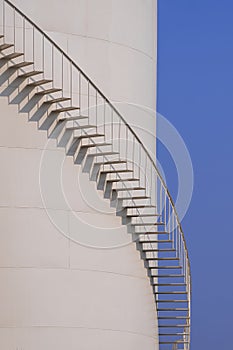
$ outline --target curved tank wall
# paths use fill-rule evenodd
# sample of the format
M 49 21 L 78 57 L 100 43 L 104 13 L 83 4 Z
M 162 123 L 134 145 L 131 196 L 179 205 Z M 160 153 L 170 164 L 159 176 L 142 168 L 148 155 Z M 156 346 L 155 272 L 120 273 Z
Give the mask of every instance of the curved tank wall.
M 82 172 L 80 166 L 74 166 L 72 159 L 65 157 L 63 149 L 58 149 L 53 139 L 47 144 L 47 134 L 37 130 L 37 125 L 28 122 L 27 115 L 18 114 L 17 106 L 8 105 L 7 98 L 0 97 L 0 107 L 2 118 L 2 126 L 0 130 L 0 284 L 0 348 L 7 350 L 18 349 L 31 350 L 70 349 L 97 350 L 101 349 L 154 350 L 158 349 L 156 310 L 151 286 L 143 263 L 129 234 L 109 204 L 96 189 L 95 183 L 89 181 L 88 175 Z M 115 0 L 81 1 L 69 0 L 65 2 L 46 0 L 15 0 L 14 3 L 50 34 L 80 65 L 113 100 L 122 102 L 119 106 L 134 125 L 152 152 L 155 148 L 154 135 L 149 138 L 147 132 L 155 129 L 155 118 L 145 108 L 133 107 L 127 104 L 139 104 L 151 109 L 155 107 L 155 10 L 155 1 Z

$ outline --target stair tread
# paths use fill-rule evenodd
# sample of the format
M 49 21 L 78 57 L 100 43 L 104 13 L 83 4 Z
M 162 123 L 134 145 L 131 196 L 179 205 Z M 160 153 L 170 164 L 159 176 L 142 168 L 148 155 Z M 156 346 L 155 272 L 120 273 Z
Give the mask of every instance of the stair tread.
M 90 148 L 94 147 L 107 146 L 111 146 L 111 143 L 106 143 L 102 142 L 104 143 L 98 143 L 86 145 L 81 145 L 82 148 Z
M 6 55 L 2 56 L 1 59 L 5 60 L 9 60 L 19 57 L 23 55 L 23 53 L 21 53 L 13 52 L 13 53 Z
M 62 91 L 62 89 L 58 88 L 49 88 L 51 89 L 42 90 L 36 93 L 36 95 L 42 95 L 51 94 L 53 93 Z M 41 85 L 40 83 L 39 85 Z M 35 86 L 37 86 L 36 84 Z
M 177 258 L 168 257 L 164 258 L 152 257 L 146 257 L 143 259 L 148 260 L 162 261 L 166 260 L 164 261 L 175 261 L 180 259 L 176 257 Z
M 128 191 L 132 190 L 130 191 L 141 190 L 145 190 L 145 188 L 141 187 L 126 187 L 122 188 L 114 188 L 114 191 L 120 192 L 121 191 Z
M 13 64 L 9 66 L 9 68 L 13 68 L 16 69 L 31 65 L 33 64 L 33 62 L 21 61 L 23 62 Z
M 182 268 L 182 266 L 178 265 L 180 266 L 155 266 L 150 268 L 150 270 L 167 269 L 172 269 L 177 270 Z M 152 277 L 154 277 L 153 274 Z
M 157 206 L 148 205 L 146 204 L 142 205 L 137 204 L 135 205 L 128 205 L 123 207 L 126 209 L 141 208 L 154 208 Z
M 144 240 L 139 238 L 139 242 L 148 243 L 172 243 L 172 241 L 170 240 L 157 240 L 159 239 L 155 240 L 157 239 Z
M 86 116 L 67 116 L 69 117 L 65 117 L 58 120 L 64 121 L 68 121 L 66 122 L 73 121 L 84 119 L 88 119 L 90 117 Z
M 164 285 L 164 287 L 167 286 L 186 286 L 186 284 L 184 283 L 156 283 L 152 285 L 157 286 L 163 287 Z
M 158 308 L 157 311 L 189 311 L 189 309 L 187 308 Z
M 34 70 L 32 71 L 26 72 L 22 74 L 19 74 L 19 77 L 27 77 L 25 78 L 29 77 L 28 78 L 32 76 L 37 75 L 43 74 L 43 71 L 38 71 Z
M 37 86 L 52 82 L 52 80 L 48 79 L 40 79 L 40 80 L 32 82 L 27 85 L 31 86 Z
M 149 232 L 151 231 L 148 231 L 144 232 L 135 232 L 141 235 L 148 235 L 146 236 L 150 235 L 150 238 L 148 238 L 148 242 L 152 241 L 151 240 L 151 236 L 153 237 L 154 235 L 163 234 L 170 234 L 166 231 L 155 231 Z
M 182 303 L 184 304 L 189 302 L 188 300 L 184 300 L 183 298 L 183 300 L 179 299 L 169 299 L 165 300 L 161 299 L 163 300 L 157 300 L 157 303 L 173 303 L 171 304 L 176 303 Z
M 57 103 L 62 102 L 64 102 L 70 100 L 70 98 L 64 97 L 59 97 L 61 98 L 57 98 L 45 101 L 44 103 L 49 104 Z M 57 108 L 59 109 L 55 109 L 51 112 L 56 112 L 64 108 L 59 108 L 61 109 Z
M 102 166 L 101 165 L 119 164 L 123 163 L 121 164 L 126 163 L 127 163 L 126 161 L 122 160 L 111 160 L 113 161 L 100 162 L 96 162 L 93 164 L 98 165 Z
M 162 320 L 175 319 L 184 319 L 186 320 L 191 318 L 188 316 L 160 316 L 159 315 L 158 320 Z
M 102 134 L 88 134 L 86 135 L 81 135 L 77 137 L 75 137 L 77 140 L 80 139 L 90 138 L 95 137 L 102 137 L 106 135 Z
M 127 214 L 128 217 L 143 217 L 141 218 L 146 217 L 161 217 L 161 215 L 159 214 L 146 214 L 144 213 L 140 214 L 137 213 L 133 214 Z
M 157 222 L 155 223 L 131 223 L 132 226 L 156 226 L 163 225 L 165 224 L 161 222 Z M 168 234 L 168 232 L 163 232 L 166 233 Z M 145 197 L 148 198 L 150 197 Z
M 163 278 L 181 278 L 186 277 L 184 275 L 174 274 L 171 274 L 167 275 L 157 275 L 152 277 Z
M 148 199 L 151 197 L 145 196 L 133 196 L 133 194 L 130 198 L 129 196 L 123 197 L 118 197 L 118 200 L 130 200 L 134 199 L 132 200 L 143 199 Z M 132 224 L 134 226 L 138 224 Z
M 79 107 L 67 106 L 69 107 L 64 107 L 58 108 L 53 111 L 55 111 L 60 113 L 61 112 L 66 112 L 68 111 L 80 109 L 80 107 Z M 59 101 L 59 99 L 55 100 L 52 101 L 54 101 L 53 103 L 57 102 L 61 102 L 63 100 Z M 70 98 L 66 98 L 66 100 L 70 100 Z
M 3 43 L 5 44 L 1 44 L 0 47 L 0 51 L 2 51 L 9 48 L 15 46 L 13 44 L 9 44 Z
M 174 325 L 176 324 L 171 325 L 167 324 L 169 325 L 158 325 L 159 328 L 189 328 L 190 326 L 191 325 L 182 324 Z
M 177 250 L 175 249 L 153 249 L 154 252 L 174 252 Z
M 98 156 L 109 155 L 116 155 L 120 153 L 118 152 L 114 152 L 115 151 L 111 152 L 103 152 L 91 153 L 86 156 L 91 157 L 98 157 L 96 156 L 100 157 Z
M 67 130 L 78 130 L 90 128 L 92 129 L 97 127 L 94 125 L 87 124 L 85 125 L 78 125 L 70 127 L 67 127 Z
M 155 294 L 160 294 L 164 295 L 171 294 L 176 294 L 179 295 L 177 294 L 183 295 L 184 294 L 188 294 L 187 291 L 165 291 L 167 292 L 161 291 L 157 291 L 159 292 L 155 292 Z
M 127 181 L 125 182 L 130 181 L 139 181 L 139 179 L 137 178 L 123 178 L 125 179 L 121 178 L 123 179 L 109 179 L 105 181 L 112 183 L 117 182 L 122 182 Z
M 109 174 L 120 173 L 124 173 L 133 172 L 133 170 L 123 169 L 120 169 L 116 170 L 104 170 L 99 172 L 102 174 Z

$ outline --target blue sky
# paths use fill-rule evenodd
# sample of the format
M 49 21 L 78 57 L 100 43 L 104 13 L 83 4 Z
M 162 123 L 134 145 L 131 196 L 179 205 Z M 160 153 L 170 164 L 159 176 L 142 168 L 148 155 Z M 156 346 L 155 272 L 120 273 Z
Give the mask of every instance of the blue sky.
M 157 110 L 169 120 L 178 130 L 182 136 L 189 150 L 194 168 L 195 184 L 192 202 L 187 215 L 183 221 L 183 226 L 187 239 L 191 260 L 193 287 L 192 320 L 192 350 L 233 350 L 233 229 L 231 223 L 231 219 L 233 215 L 233 111 L 233 0 L 159 0 L 158 67 L 158 101 Z M 165 170 L 171 192 L 176 195 L 177 178 L 175 172 L 175 167 L 163 146 L 158 145 L 158 157 Z

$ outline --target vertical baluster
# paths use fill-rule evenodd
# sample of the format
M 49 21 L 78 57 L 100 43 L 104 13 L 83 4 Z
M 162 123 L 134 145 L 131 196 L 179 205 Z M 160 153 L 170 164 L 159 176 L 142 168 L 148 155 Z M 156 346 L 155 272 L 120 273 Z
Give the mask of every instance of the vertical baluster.
M 139 143 L 139 183 L 141 186 L 141 147 Z
M 54 45 L 52 45 L 52 50 L 51 61 L 52 67 L 51 65 L 52 75 L 52 85 L 54 88 Z
M 43 78 L 45 78 L 45 38 L 43 34 L 42 39 L 42 64 Z
M 32 53 L 33 65 L 34 71 L 35 69 L 35 46 L 34 37 L 35 35 L 34 30 L 34 26 L 32 26 L 32 42 L 33 40 L 32 44 L 32 48 L 33 52 Z
M 91 122 L 89 121 L 90 117 L 90 83 L 88 79 L 88 83 L 87 94 L 88 94 L 87 99 L 87 104 L 88 106 L 87 105 L 88 109 L 88 122 Z
M 23 42 L 23 48 L 24 58 L 26 61 L 26 49 L 25 34 L 25 29 L 26 31 L 25 26 L 25 17 L 23 17 L 23 38 L 22 36 Z
M 5 25 L 6 24 L 5 21 L 6 20 L 5 17 L 6 16 L 5 11 L 5 0 L 3 0 L 3 29 L 4 41 L 5 43 L 5 38 L 6 34 Z
M 144 176 L 145 186 L 145 190 L 147 187 L 147 155 L 145 152 L 145 172 Z
M 104 126 L 103 124 L 104 136 L 104 141 L 106 141 L 106 101 L 107 100 L 103 99 L 103 104 L 104 102 L 103 109 L 104 107 L 103 116 L 104 116 L 103 120 Z
M 133 148 L 132 152 L 133 156 L 133 176 L 135 176 L 135 139 L 134 135 L 132 135 L 133 139 Z
M 114 130 L 113 125 L 113 110 L 111 107 L 111 131 L 112 145 L 112 150 L 113 152 L 114 139 L 114 135 L 113 134 Z
M 166 208 L 167 202 L 167 198 L 165 188 L 164 190 L 164 215 L 165 229 L 166 232 L 167 228 L 167 206 Z M 161 214 L 162 216 L 162 211 Z
M 126 130 L 126 162 L 127 160 L 126 166 L 128 170 L 128 128 L 129 127 L 125 126 Z
M 96 109 L 95 107 L 96 113 L 96 122 L 95 120 L 96 126 L 96 130 L 97 132 L 98 118 L 98 93 L 96 89 L 95 99 Z
M 70 102 L 71 107 L 73 103 L 73 66 L 71 61 L 70 64 L 70 97 L 71 99 Z
M 161 181 L 160 182 L 160 204 L 158 210 L 159 213 L 162 212 L 162 191 L 163 189 Z
M 118 116 L 119 126 L 118 132 L 119 130 L 118 139 L 119 144 L 118 151 L 119 149 L 119 154 L 120 156 L 121 144 L 121 120 Z
M 14 49 L 14 53 L 16 50 L 16 17 L 15 8 L 13 8 L 13 39 Z

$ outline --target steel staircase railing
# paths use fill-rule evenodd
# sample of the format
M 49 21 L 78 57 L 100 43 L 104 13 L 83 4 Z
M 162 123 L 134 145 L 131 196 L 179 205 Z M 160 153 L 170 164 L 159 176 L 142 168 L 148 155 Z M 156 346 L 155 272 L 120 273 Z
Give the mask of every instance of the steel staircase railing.
M 75 164 L 84 164 L 84 171 L 89 171 L 91 180 L 97 182 L 97 188 L 103 190 L 105 196 L 115 203 L 117 212 L 122 216 L 124 223 L 128 225 L 146 266 L 155 297 L 159 323 L 159 341 L 161 349 L 180 350 L 190 350 L 191 275 L 188 253 L 184 236 L 173 201 L 153 159 L 134 131 L 114 106 L 90 79 L 53 40 L 8 0 L 1 0 L 0 49 L 0 74 L 1 96 L 8 96 L 10 102 L 19 105 L 19 111 L 29 115 L 29 120 L 37 122 L 39 129 L 47 131 L 48 137 L 56 138 L 59 147 L 64 147 L 67 155 L 73 157 Z

